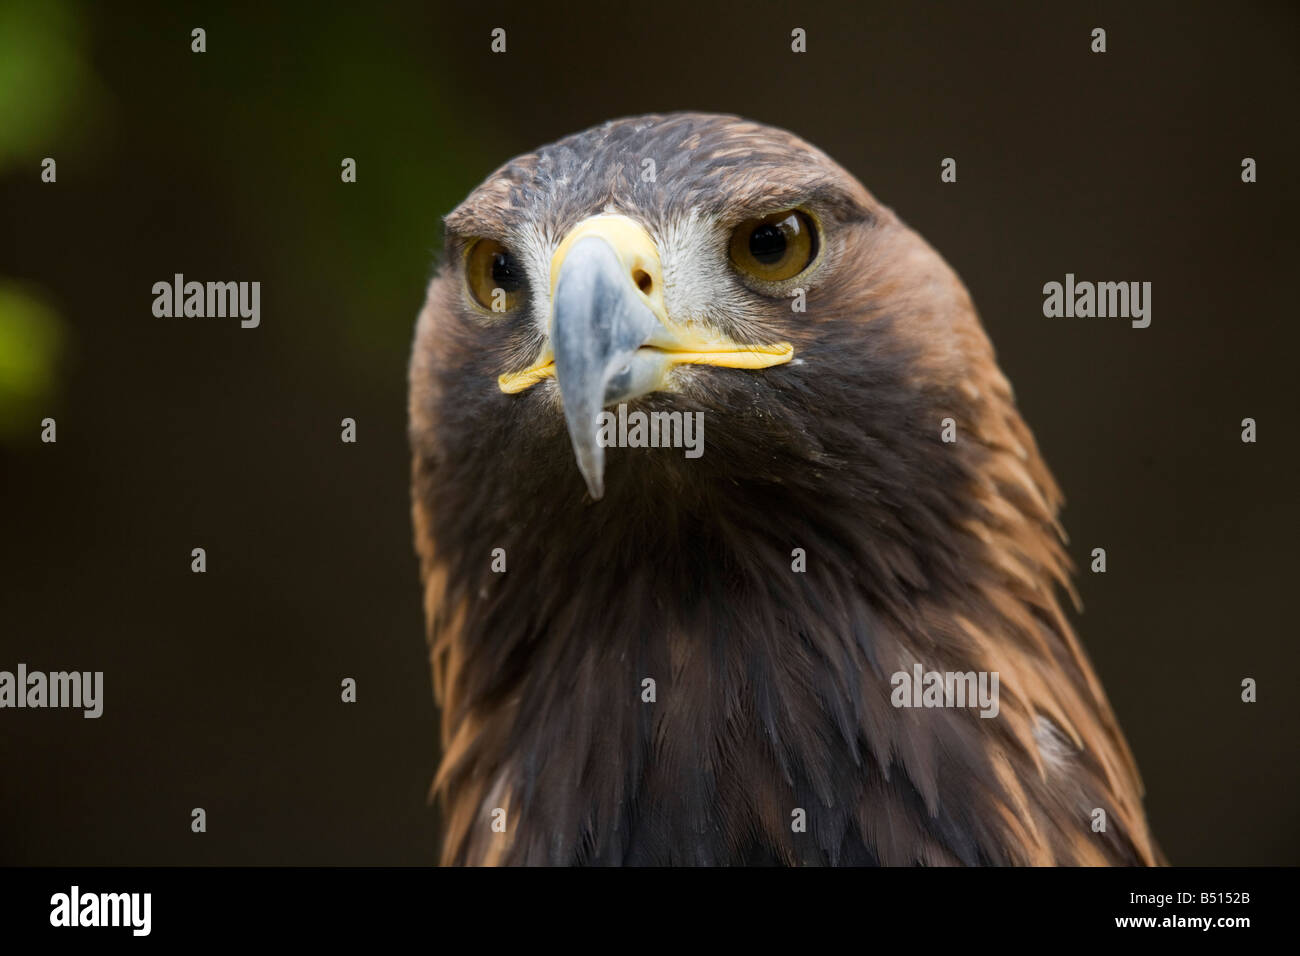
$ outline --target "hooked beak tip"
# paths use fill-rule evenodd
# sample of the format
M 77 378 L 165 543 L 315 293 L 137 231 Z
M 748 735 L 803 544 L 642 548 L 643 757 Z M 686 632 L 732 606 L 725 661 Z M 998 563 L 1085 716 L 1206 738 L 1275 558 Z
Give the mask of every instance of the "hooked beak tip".
M 574 441 L 576 463 L 592 499 L 600 500 L 604 493 L 604 458 L 603 449 L 599 444 L 594 424 L 590 430 L 582 432 L 581 437 Z

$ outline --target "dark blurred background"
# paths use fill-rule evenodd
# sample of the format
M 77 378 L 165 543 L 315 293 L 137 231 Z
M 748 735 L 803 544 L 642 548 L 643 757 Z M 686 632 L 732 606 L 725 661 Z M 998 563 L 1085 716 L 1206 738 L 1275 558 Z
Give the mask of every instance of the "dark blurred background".
M 461 3 L 251 5 L 241 10 L 4 0 L 0 15 L 0 668 L 104 670 L 104 717 L 86 721 L 78 711 L 0 710 L 0 864 L 427 864 L 435 859 L 437 815 L 426 799 L 438 752 L 409 519 L 404 376 L 412 327 L 440 240 L 440 217 L 506 158 L 613 116 L 680 109 L 733 112 L 795 131 L 826 150 L 927 238 L 965 278 L 1042 448 L 1069 498 L 1064 516 L 1086 609 L 1078 624 L 1146 777 L 1150 820 L 1171 861 L 1182 864 L 1297 863 L 1296 585 L 1297 137 L 1300 13 L 1293 4 L 864 4 L 538 3 L 506 7 Z M 1041 286 L 1069 272 L 1082 279 L 1152 281 L 1152 327 L 1134 331 L 1125 320 L 1044 319 Z M 151 285 L 180 271 L 190 279 L 261 281 L 262 327 L 244 331 L 234 319 L 155 319 Z M 1107 548 L 1109 573 L 1086 574 L 1092 547 Z M 1259 703 L 1240 703 L 1240 680 L 1259 680 Z M 207 809 L 208 833 L 190 833 L 190 808 Z M 342 417 L 357 419 L 358 444 L 339 442 Z M 208 573 L 190 573 L 191 548 L 207 548 Z M 58 444 L 39 442 L 43 417 L 57 418 Z M 791 28 L 808 30 L 808 53 L 790 53 Z M 958 159 L 958 183 L 940 183 L 942 158 Z M 1240 442 L 1240 421 L 1258 419 L 1258 444 Z M 1105 27 L 1109 52 L 1090 53 L 1090 30 Z M 507 54 L 491 54 L 489 32 L 507 28 Z M 358 680 L 358 703 L 340 703 L 342 678 Z M 39 181 L 43 157 L 57 159 L 57 184 Z M 357 159 L 358 182 L 340 183 L 342 158 Z M 1257 159 L 1259 182 L 1242 184 L 1240 162 Z M 207 53 L 190 52 L 192 28 L 207 30 Z

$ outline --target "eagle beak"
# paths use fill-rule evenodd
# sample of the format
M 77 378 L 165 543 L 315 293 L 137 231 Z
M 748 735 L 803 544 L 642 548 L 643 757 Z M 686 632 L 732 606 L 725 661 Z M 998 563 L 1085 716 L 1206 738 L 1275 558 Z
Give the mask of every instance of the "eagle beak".
M 604 449 L 598 441 L 599 416 L 605 405 L 648 393 L 659 387 L 669 366 L 666 352 L 653 348 L 642 348 L 665 331 L 640 288 L 633 282 L 614 247 L 602 236 L 588 233 L 571 245 L 556 278 L 551 335 L 556 377 L 559 384 L 567 427 L 579 467 L 594 500 L 603 496 Z
M 603 497 L 604 447 L 599 443 L 600 415 L 605 407 L 666 388 L 669 371 L 678 364 L 704 364 L 756 370 L 791 361 L 794 349 L 787 343 L 761 346 L 737 344 L 708 331 L 684 327 L 670 319 L 664 304 L 662 267 L 655 243 L 643 226 L 622 215 L 600 215 L 581 222 L 564 238 L 552 258 L 550 343 L 532 367 L 499 377 L 501 391 L 518 393 L 553 373 L 559 385 L 568 431 L 580 471 L 594 500 Z

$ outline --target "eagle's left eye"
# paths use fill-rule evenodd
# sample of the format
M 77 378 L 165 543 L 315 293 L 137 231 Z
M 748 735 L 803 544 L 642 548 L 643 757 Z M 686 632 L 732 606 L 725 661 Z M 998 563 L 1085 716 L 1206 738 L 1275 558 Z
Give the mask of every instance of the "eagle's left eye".
M 526 281 L 523 269 L 514 254 L 499 242 L 489 239 L 478 239 L 470 249 L 466 261 L 466 280 L 471 295 L 480 306 L 495 312 L 503 313 L 513 311 L 518 305 L 523 295 Z
M 816 258 L 818 247 L 816 226 L 809 215 L 800 210 L 788 210 L 743 222 L 733 232 L 729 247 L 731 262 L 741 271 L 751 277 L 766 281 L 777 282 L 792 278 L 805 270 Z

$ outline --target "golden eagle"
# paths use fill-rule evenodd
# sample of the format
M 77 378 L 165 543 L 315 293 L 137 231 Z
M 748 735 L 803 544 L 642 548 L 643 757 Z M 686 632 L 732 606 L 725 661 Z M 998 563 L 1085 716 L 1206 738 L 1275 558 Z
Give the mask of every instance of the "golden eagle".
M 790 133 L 730 116 L 687 113 L 611 120 L 506 163 L 446 217 L 445 253 L 419 319 L 409 373 L 414 523 L 445 753 L 434 786 L 445 802 L 445 864 L 1153 864 L 1159 857 L 1143 815 L 1139 774 L 1101 687 L 1061 608 L 1058 589 L 1072 593 L 1057 515 L 1062 496 L 1038 453 L 963 285 L 941 256 L 825 154 Z M 956 691 L 993 677 L 994 706 L 953 699 Z M 708 436 L 694 454 L 680 446 L 683 420 Z M 655 442 L 626 432 L 636 413 L 660 429 Z

